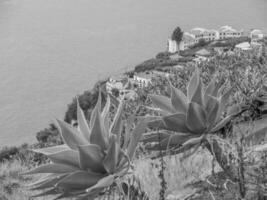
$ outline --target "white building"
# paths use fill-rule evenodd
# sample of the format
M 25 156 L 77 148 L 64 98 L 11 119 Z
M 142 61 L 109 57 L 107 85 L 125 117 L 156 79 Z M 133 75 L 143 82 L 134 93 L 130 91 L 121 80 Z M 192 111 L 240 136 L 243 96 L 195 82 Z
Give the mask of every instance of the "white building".
M 233 28 L 230 26 L 222 26 L 221 28 L 220 26 L 219 33 L 219 39 L 234 38 L 240 37 L 244 35 L 244 31 L 242 30 L 237 30 Z
M 137 87 L 143 88 L 141 87 L 146 87 L 150 84 L 151 84 L 152 79 L 153 75 L 149 73 L 137 73 L 139 74 L 135 74 L 133 78 L 134 82 L 139 86 Z
M 117 89 L 119 91 L 123 90 L 127 88 L 129 84 L 129 79 L 124 75 L 118 75 L 116 76 L 110 77 L 106 83 L 106 85 L 105 83 L 107 93 L 108 93 L 112 94 L 112 90 L 115 89 Z
M 172 75 L 169 73 L 155 70 L 151 72 L 153 73 L 151 74 L 154 74 L 156 76 L 168 78 Z
M 210 30 L 202 28 L 195 28 L 191 30 L 191 33 L 196 36 L 195 37 L 196 43 L 197 43 L 202 39 L 206 41 L 206 42 L 211 41 L 213 41 L 219 39 L 219 32 L 216 30 Z
M 263 39 L 264 35 L 262 31 L 258 29 L 255 29 L 250 32 L 250 37 L 252 41 L 256 40 Z
M 197 43 L 196 40 L 195 35 L 191 34 L 192 33 L 185 32 L 183 35 L 182 41 L 180 42 L 179 47 L 180 50 L 185 50 L 194 45 Z
M 238 44 L 235 46 L 236 51 L 237 50 L 241 50 L 244 51 L 251 50 L 252 49 L 250 44 L 248 43 L 250 42 L 243 42 Z
M 178 47 L 177 42 L 175 40 L 169 39 L 168 40 L 167 44 L 168 52 L 173 53 L 177 52 L 179 50 Z

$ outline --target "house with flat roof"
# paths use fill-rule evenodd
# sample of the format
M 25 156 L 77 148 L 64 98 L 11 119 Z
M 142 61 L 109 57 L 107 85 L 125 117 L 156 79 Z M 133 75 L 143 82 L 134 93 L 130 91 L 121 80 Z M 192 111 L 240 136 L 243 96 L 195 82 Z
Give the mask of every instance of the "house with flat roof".
M 206 42 L 215 40 L 219 39 L 219 32 L 216 30 L 210 30 L 203 28 L 195 28 L 191 30 L 191 34 L 195 35 L 196 40 L 196 44 L 197 43 L 202 39 L 206 41 Z
M 230 26 L 227 25 L 225 26 L 220 27 L 218 31 L 219 31 L 219 39 L 233 38 L 240 37 L 244 35 L 244 31 L 242 30 L 237 30 L 233 28 Z
M 240 43 L 236 45 L 235 44 L 235 49 L 238 50 L 240 50 L 244 51 L 251 50 L 252 49 L 250 43 L 248 42 L 244 42 Z
M 250 37 L 252 41 L 256 41 L 262 39 L 263 39 L 264 35 L 264 34 L 261 30 L 257 29 L 253 29 L 250 33 Z
M 146 87 L 150 84 L 151 84 L 153 76 L 153 74 L 146 72 L 142 73 L 138 73 L 133 76 L 133 81 L 139 86 L 137 87 L 143 88 L 141 87 Z
M 196 44 L 197 43 L 196 40 L 195 35 L 191 34 L 192 33 L 185 32 L 183 35 L 182 41 L 180 42 L 179 47 L 180 50 L 184 50 L 187 49 L 192 46 Z
M 106 87 L 106 91 L 111 94 L 113 89 L 117 89 L 119 91 L 125 89 L 127 87 L 127 83 L 128 83 L 127 77 L 126 77 L 123 75 L 116 75 L 118 76 L 113 76 L 109 78 L 105 85 Z

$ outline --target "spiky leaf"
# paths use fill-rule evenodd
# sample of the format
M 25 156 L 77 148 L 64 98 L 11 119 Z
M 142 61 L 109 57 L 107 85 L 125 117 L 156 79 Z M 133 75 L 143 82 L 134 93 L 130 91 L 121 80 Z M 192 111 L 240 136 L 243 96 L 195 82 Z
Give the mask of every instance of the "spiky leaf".
M 90 145 L 79 146 L 79 157 L 80 167 L 83 169 L 89 169 L 93 171 L 98 173 L 102 173 L 106 171 L 105 170 L 103 164 L 104 154 L 99 146 L 94 144 L 88 144 Z
M 110 128 L 110 132 L 119 136 L 121 132 L 122 124 L 122 118 L 124 103 L 125 102 L 121 101 L 118 108 L 115 116 L 113 120 L 112 124 Z
M 61 151 L 70 150 L 70 149 L 67 145 L 63 144 L 64 145 L 61 145 L 50 147 L 38 149 L 32 149 L 33 152 L 40 153 L 46 155 L 57 153 Z
M 195 93 L 198 86 L 199 80 L 199 72 L 197 67 L 195 71 L 190 79 L 187 89 L 187 98 L 191 101 L 192 98 Z
M 176 110 L 176 112 L 182 113 L 186 113 L 187 108 L 188 104 L 188 102 L 187 98 L 184 94 L 183 92 L 176 88 L 171 85 L 171 102 L 173 106 Z
M 204 107 L 202 107 L 195 103 L 191 102 L 190 104 L 189 102 L 189 107 L 187 112 L 187 116 L 186 123 L 187 127 L 194 133 L 198 134 L 202 134 L 203 132 L 206 128 L 206 114 L 203 108 Z
M 93 173 L 85 171 L 78 171 L 71 174 L 59 181 L 56 187 L 65 189 L 66 190 L 75 190 L 79 189 L 79 190 L 88 188 L 92 186 L 97 183 L 100 179 L 104 177 L 104 175 L 100 174 Z
M 116 135 L 112 135 L 110 139 L 110 144 L 108 150 L 107 149 L 107 154 L 103 162 L 105 168 L 107 172 L 111 173 L 115 172 L 118 161 L 119 147 L 119 146 Z
M 78 152 L 73 150 L 66 150 L 55 153 L 47 155 L 50 160 L 54 163 L 64 164 L 69 165 L 71 165 L 75 167 L 78 167 L 79 165 Z
M 46 173 L 59 173 L 57 174 L 64 173 L 70 173 L 74 171 L 79 170 L 79 168 L 73 167 L 75 166 L 61 164 L 57 164 L 53 163 L 54 164 L 46 164 L 38 167 L 34 169 L 24 173 L 25 174 L 29 174 Z
M 127 149 L 127 153 L 129 157 L 129 158 L 131 161 L 133 157 L 138 143 L 143 134 L 144 134 L 146 126 L 146 121 L 143 121 L 136 125 L 136 126 L 132 133 L 129 145 Z
M 175 112 L 171 103 L 171 99 L 167 97 L 160 95 L 150 95 L 150 97 L 154 106 L 162 110 L 164 113 L 168 114 L 168 113 L 170 114 Z
M 84 145 L 88 143 L 85 139 L 85 138 L 82 137 L 78 131 L 65 122 L 60 120 L 57 120 L 58 125 L 60 130 L 61 135 L 65 143 L 72 149 L 77 150 L 78 146 L 80 145 Z
M 86 190 L 87 193 L 91 193 L 94 190 L 98 189 L 98 190 L 100 189 L 101 190 L 112 185 L 115 180 L 116 175 L 115 177 L 115 175 L 111 175 L 107 176 L 99 180 L 95 185 L 91 187 Z
M 77 100 L 77 119 L 79 128 L 84 137 L 85 138 L 86 138 L 89 143 L 90 140 L 90 130 L 86 119 L 84 113 L 79 104 L 78 98 Z
M 171 115 L 163 117 L 163 118 L 165 129 L 172 131 L 181 132 L 185 133 L 190 132 L 187 126 L 186 125 L 186 115 L 182 113 L 177 113 L 172 115 Z
M 106 149 L 107 147 L 107 138 L 108 134 L 106 129 L 105 131 L 103 119 L 102 120 L 101 115 L 99 111 L 97 111 L 96 114 L 95 121 L 92 127 L 91 136 L 90 135 L 90 140 L 92 144 L 95 144 L 101 147 L 101 149 Z

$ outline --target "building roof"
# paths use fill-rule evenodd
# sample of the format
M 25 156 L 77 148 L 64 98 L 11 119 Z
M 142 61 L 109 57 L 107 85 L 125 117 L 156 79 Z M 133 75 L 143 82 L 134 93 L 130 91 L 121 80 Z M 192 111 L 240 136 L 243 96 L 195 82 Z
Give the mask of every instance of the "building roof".
M 149 73 L 138 73 L 134 75 L 134 76 L 145 79 L 151 79 L 153 76 L 153 74 Z
M 190 30 L 192 31 L 189 31 L 193 34 L 201 34 L 205 32 L 206 31 L 208 31 L 206 29 L 197 27 Z
M 249 42 L 243 42 L 238 44 L 234 47 L 237 48 L 244 50 L 248 50 L 251 49 L 251 44 L 250 46 Z
M 263 34 L 263 32 L 262 31 L 258 29 L 255 29 L 251 31 L 251 34 Z
M 183 40 L 195 40 L 195 35 L 187 32 L 186 31 L 183 35 Z
M 195 54 L 201 56 L 210 56 L 211 54 L 208 50 L 204 49 L 202 49 L 198 50 Z
M 236 29 L 234 29 L 230 26 L 226 25 L 221 27 L 220 26 L 219 31 L 224 32 L 231 31 L 236 32 Z

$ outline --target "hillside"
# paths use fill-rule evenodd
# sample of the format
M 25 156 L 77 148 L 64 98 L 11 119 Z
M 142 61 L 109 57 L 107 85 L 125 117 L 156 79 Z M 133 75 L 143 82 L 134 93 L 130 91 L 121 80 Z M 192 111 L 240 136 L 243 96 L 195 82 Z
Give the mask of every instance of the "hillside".
M 147 116 L 158 115 L 154 102 L 150 95 L 163 95 L 170 98 L 172 94 L 170 84 L 186 94 L 188 89 L 191 78 L 197 68 L 205 89 L 209 87 L 209 84 L 213 79 L 221 90 L 217 93 L 224 94 L 231 88 L 231 92 L 223 110 L 222 118 L 231 115 L 231 120 L 225 122 L 211 139 L 219 143 L 218 147 L 219 153 L 212 149 L 206 148 L 204 143 L 190 151 L 178 155 L 174 152 L 169 151 L 165 152 L 166 148 L 155 153 L 154 149 L 159 150 L 166 140 L 158 146 L 149 146 L 149 142 L 141 142 L 138 146 L 134 161 L 135 168 L 133 177 L 128 175 L 126 179 L 136 194 L 130 199 L 146 199 L 146 195 L 151 199 L 231 199 L 237 199 L 243 195 L 249 200 L 266 198 L 266 172 L 267 168 L 266 157 L 266 147 L 261 145 L 266 143 L 266 133 L 265 122 L 267 110 L 266 102 L 267 87 L 266 83 L 267 67 L 267 57 L 266 53 L 267 43 L 267 38 L 261 41 L 262 48 L 249 51 L 234 51 L 230 50 L 222 53 L 214 52 L 209 59 L 197 63 L 193 62 L 194 54 L 201 48 L 197 46 L 187 51 L 181 52 L 181 57 L 177 58 L 176 54 L 160 53 L 154 58 L 136 66 L 134 71 L 129 73 L 137 74 L 146 71 L 156 70 L 171 74 L 168 78 L 161 76 L 152 77 L 151 83 L 147 86 L 134 88 L 138 95 L 135 99 L 127 100 L 123 110 L 122 121 L 127 122 L 134 121 L 132 126 L 136 125 L 137 121 Z M 37 133 L 37 143 L 33 145 L 22 145 L 21 147 L 5 148 L 0 152 L 0 199 L 27 199 L 32 195 L 37 193 L 25 189 L 25 185 L 39 179 L 41 176 L 23 176 L 19 173 L 32 168 L 49 162 L 47 157 L 28 151 L 32 148 L 43 148 L 58 145 L 64 143 L 57 127 L 53 124 Z M 92 116 L 101 89 L 102 103 L 107 102 L 108 96 L 105 87 L 105 82 L 97 83 L 93 90 L 85 92 L 77 97 L 80 105 L 88 121 Z M 68 107 L 65 116 L 65 122 L 77 124 L 77 101 L 75 97 Z M 224 170 L 225 163 L 220 162 L 230 158 L 229 164 L 238 175 L 238 179 L 230 180 L 228 172 Z M 111 99 L 111 104 L 109 120 L 113 120 L 118 109 L 118 100 L 113 96 L 109 95 Z M 113 187 L 103 195 L 117 195 L 117 199 L 121 198 L 113 188 Z M 168 143 L 168 148 L 183 145 L 178 142 Z M 202 48 L 210 50 L 216 47 L 206 43 Z M 177 66 L 182 64 L 183 68 L 177 68 Z M 40 199 L 51 199 L 42 196 Z M 170 156 L 163 157 L 164 153 Z M 244 172 L 245 167 L 249 173 Z M 218 161 L 218 155 L 222 159 Z M 124 129 L 122 135 L 126 134 Z

